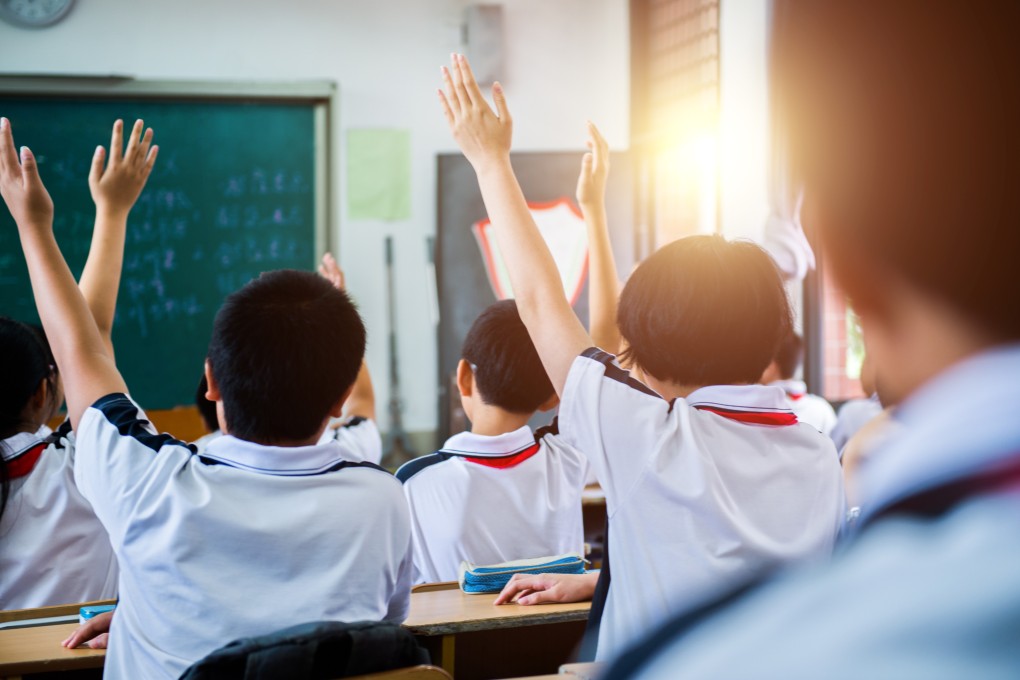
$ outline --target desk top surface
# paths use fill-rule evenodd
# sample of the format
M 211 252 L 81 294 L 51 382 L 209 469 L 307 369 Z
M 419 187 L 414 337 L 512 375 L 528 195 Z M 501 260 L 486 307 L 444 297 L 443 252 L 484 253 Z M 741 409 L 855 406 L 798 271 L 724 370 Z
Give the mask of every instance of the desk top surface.
M 514 604 L 494 606 L 495 594 L 467 595 L 457 588 L 412 593 L 409 616 L 404 624 L 413 634 L 431 636 L 586 620 L 591 603 L 557 604 L 523 606 Z M 78 626 L 74 622 L 5 630 L 0 630 L 0 674 L 5 675 L 102 667 L 105 651 L 85 648 L 69 650 L 59 644 Z

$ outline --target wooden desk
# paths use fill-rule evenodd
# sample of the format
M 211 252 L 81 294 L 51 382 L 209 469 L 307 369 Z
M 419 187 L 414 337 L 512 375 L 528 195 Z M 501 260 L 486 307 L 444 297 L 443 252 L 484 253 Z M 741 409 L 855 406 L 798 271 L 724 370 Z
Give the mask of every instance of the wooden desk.
M 568 661 L 583 635 L 591 603 L 559 604 L 524 606 L 514 604 L 495 606 L 495 594 L 465 594 L 453 583 L 444 587 L 412 593 L 409 616 L 404 624 L 430 652 L 433 664 L 441 667 L 459 680 L 532 675 L 554 671 L 563 663 Z
M 78 623 L 71 623 L 5 630 L 0 631 L 0 677 L 15 678 L 25 674 L 99 668 L 103 666 L 106 650 L 95 650 L 87 648 L 68 650 L 59 645 L 77 628 Z
M 455 661 L 458 668 L 457 680 L 525 675 L 554 670 L 567 661 L 582 636 L 591 603 L 523 606 L 514 604 L 494 606 L 494 594 L 469 595 L 461 592 L 455 583 L 429 587 L 412 593 L 409 616 L 404 624 L 431 653 L 433 663 L 453 675 Z M 66 650 L 59 645 L 77 626 L 72 623 L 6 630 L 0 630 L 0 677 L 16 677 L 24 674 L 103 667 L 104 650 L 78 649 Z

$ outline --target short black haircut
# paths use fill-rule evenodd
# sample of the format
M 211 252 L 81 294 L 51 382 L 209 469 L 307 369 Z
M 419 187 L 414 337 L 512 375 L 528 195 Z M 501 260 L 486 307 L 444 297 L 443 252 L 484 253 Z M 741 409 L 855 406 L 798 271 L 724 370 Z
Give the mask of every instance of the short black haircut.
M 778 370 L 781 379 L 786 380 L 792 379 L 801 365 L 803 360 L 803 341 L 800 335 L 790 332 L 781 342 L 775 357 Z
M 216 403 L 206 398 L 206 394 L 208 390 L 208 383 L 204 371 L 196 389 L 195 400 L 195 404 L 200 416 L 207 431 L 212 432 L 219 430 L 218 417 L 216 407 Z
M 749 241 L 729 241 L 718 235 L 689 236 L 666 245 L 644 261 L 631 275 L 620 296 L 617 325 L 628 346 L 621 357 L 658 379 L 688 386 L 723 384 L 757 383 L 774 357 L 781 340 L 792 331 L 792 315 L 780 274 L 768 253 Z
M 244 440 L 268 444 L 306 439 L 314 435 L 337 402 L 354 383 L 364 355 L 366 339 L 365 327 L 350 297 L 316 274 L 292 270 L 280 270 L 264 273 L 228 297 L 217 314 L 208 353 L 211 371 L 221 394 L 226 424 L 230 434 Z
M 515 414 L 532 414 L 554 395 L 554 389 L 519 313 L 515 300 L 503 300 L 489 306 L 474 322 L 465 339 L 461 357 L 473 366 L 476 386 L 481 398 L 485 403 Z
M 805 187 L 805 226 L 816 232 L 839 283 L 852 300 L 880 301 L 883 291 L 874 285 L 876 266 L 895 275 L 949 309 L 997 342 L 1020 340 L 1020 291 L 1015 266 L 1020 248 L 1020 82 L 1014 65 L 1020 64 L 1020 4 L 1014 0 L 930 0 L 793 2 L 779 1 L 772 34 L 775 104 L 793 178 Z

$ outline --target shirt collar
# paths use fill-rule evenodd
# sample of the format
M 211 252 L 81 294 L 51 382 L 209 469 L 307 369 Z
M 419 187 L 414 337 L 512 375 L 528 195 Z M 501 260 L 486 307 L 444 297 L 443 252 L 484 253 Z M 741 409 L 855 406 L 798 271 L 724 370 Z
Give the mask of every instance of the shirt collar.
M 765 386 L 757 385 L 716 385 L 699 388 L 687 396 L 686 403 L 692 407 L 712 407 L 738 411 L 792 413 L 788 399 L 783 389 L 774 385 Z
M 295 476 L 319 474 L 351 458 L 344 453 L 341 443 L 332 440 L 311 446 L 285 447 L 263 445 L 239 439 L 230 435 L 224 435 L 208 443 L 206 449 L 199 455 L 233 467 L 265 474 L 285 476 Z
M 877 446 L 862 465 L 860 483 L 863 499 L 862 508 L 865 515 L 902 497 L 992 465 L 1020 452 L 1020 420 L 1017 416 L 1017 405 L 1020 401 L 1020 343 L 988 350 L 964 360 L 935 377 L 909 397 L 896 411 L 895 418 L 901 427 Z
M 2 440 L 3 445 L 0 449 L 3 459 L 7 461 L 12 460 L 43 441 L 44 440 L 35 433 L 22 432 Z
M 536 444 L 535 436 L 529 427 L 526 425 L 514 431 L 494 436 L 480 435 L 466 431 L 455 435 L 446 441 L 440 452 L 458 455 L 468 455 L 472 457 L 497 457 L 514 455 Z
M 785 393 L 792 396 L 802 396 L 807 393 L 806 383 L 801 380 L 780 380 L 769 383 L 769 386 L 774 386 L 779 387 L 784 390 Z

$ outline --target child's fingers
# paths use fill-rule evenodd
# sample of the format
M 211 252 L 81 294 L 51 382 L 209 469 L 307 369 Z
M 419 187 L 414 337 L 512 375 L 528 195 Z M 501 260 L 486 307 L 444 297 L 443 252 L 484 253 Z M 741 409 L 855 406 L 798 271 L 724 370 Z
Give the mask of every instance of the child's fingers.
M 105 157 L 105 149 L 102 145 L 96 147 L 91 166 L 88 179 L 90 185 L 96 184 L 100 179 L 102 177 Z
M 135 122 L 130 132 L 124 156 L 130 164 L 136 162 L 135 153 L 138 148 L 144 124 L 142 120 L 138 118 Z
M 459 64 L 458 55 L 454 54 L 452 57 L 452 67 L 451 71 L 454 87 L 454 91 L 458 99 L 461 110 L 465 109 L 470 107 L 472 102 L 466 87 L 465 87 L 463 74 Z
M 585 153 L 582 158 L 581 178 L 586 179 L 590 178 L 592 173 L 593 159 L 593 153 Z
M 15 150 L 11 127 L 9 120 L 5 118 L 0 118 L 0 170 L 4 175 L 11 174 L 18 174 L 19 163 L 17 154 Z
M 143 173 L 146 179 L 151 172 L 154 166 L 159 150 L 159 145 L 154 145 L 149 150 L 144 164 Z
M 148 128 L 139 143 L 136 154 L 136 163 L 141 166 L 146 164 L 148 160 L 148 154 L 154 134 L 152 128 Z
M 111 140 L 109 158 L 111 164 L 118 163 L 122 156 L 123 146 L 123 121 L 119 119 L 114 122 L 111 136 Z
M 87 642 L 87 646 L 92 649 L 108 649 L 108 643 L 109 633 L 104 633 Z
M 442 89 L 437 89 L 438 96 L 444 116 L 447 120 L 448 124 L 452 126 L 455 122 L 455 119 L 449 103 Z
M 499 82 L 494 82 L 492 90 L 493 98 L 496 108 L 496 112 L 499 119 L 505 123 L 511 123 L 511 116 L 507 104 L 504 92 L 502 86 Z
M 440 68 L 446 89 L 445 98 L 452 112 L 458 115 L 463 108 L 465 104 L 459 99 L 457 89 L 453 81 L 450 70 L 444 66 Z
M 20 155 L 23 185 L 28 188 L 29 184 L 41 182 L 39 177 L 37 164 L 35 156 L 27 146 L 22 146 Z
M 488 106 L 474 76 L 467 58 L 463 55 L 457 55 L 457 62 L 464 84 L 472 103 L 479 106 L 483 105 Z

